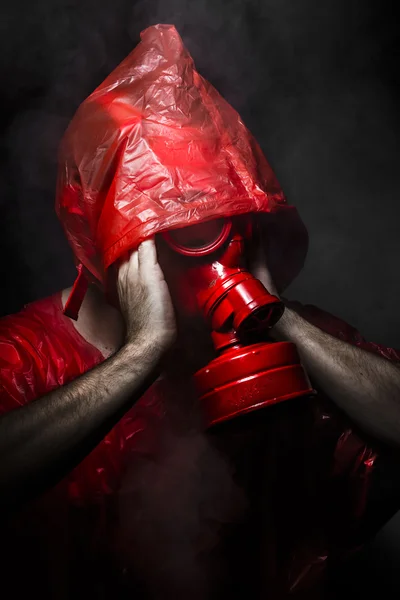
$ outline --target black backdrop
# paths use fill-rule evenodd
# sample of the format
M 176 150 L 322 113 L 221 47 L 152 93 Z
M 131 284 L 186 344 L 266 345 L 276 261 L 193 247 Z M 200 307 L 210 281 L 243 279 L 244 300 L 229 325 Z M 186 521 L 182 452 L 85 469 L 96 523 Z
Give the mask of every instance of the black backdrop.
M 0 246 L 1 292 L 0 315 L 16 311 L 25 303 L 69 285 L 75 276 L 71 255 L 53 211 L 58 141 L 78 105 L 133 48 L 142 29 L 158 22 L 175 23 L 201 71 L 238 110 L 259 141 L 278 176 L 290 202 L 298 206 L 308 228 L 311 242 L 307 266 L 286 294 L 290 297 L 319 305 L 357 326 L 367 338 L 400 348 L 400 315 L 397 302 L 400 297 L 399 173 L 398 48 L 396 36 L 399 25 L 394 16 L 395 2 L 358 0 L 46 0 L 2 2 L 0 19 L 1 143 L 0 184 Z M 390 581 L 397 532 L 393 524 L 382 536 L 387 540 L 372 548 L 358 566 L 366 590 L 376 569 L 378 586 Z

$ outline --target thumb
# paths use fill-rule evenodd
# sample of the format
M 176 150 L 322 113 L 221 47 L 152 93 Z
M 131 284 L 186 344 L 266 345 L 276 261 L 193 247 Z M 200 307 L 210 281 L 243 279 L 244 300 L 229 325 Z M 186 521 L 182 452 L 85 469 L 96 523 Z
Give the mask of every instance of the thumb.
M 154 267 L 158 262 L 156 246 L 154 238 L 143 241 L 138 248 L 139 268 L 148 267 Z

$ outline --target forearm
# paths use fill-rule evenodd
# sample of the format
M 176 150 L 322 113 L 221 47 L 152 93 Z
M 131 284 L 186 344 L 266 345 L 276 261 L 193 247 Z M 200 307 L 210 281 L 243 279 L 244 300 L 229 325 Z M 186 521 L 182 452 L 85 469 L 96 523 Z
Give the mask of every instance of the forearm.
M 400 446 L 400 370 L 399 366 L 379 356 L 337 339 L 322 331 L 308 322 L 291 309 L 286 309 L 283 317 L 271 331 L 273 337 L 278 340 L 289 340 L 295 343 L 299 351 L 302 361 L 314 384 L 323 391 L 365 431 L 383 441 Z
M 2 502 L 6 502 L 21 495 L 31 496 L 42 491 L 49 483 L 61 478 L 98 444 L 126 411 L 142 394 L 155 377 L 157 349 L 146 343 L 126 345 L 111 358 L 84 375 L 26 406 L 0 417 L 0 486 Z

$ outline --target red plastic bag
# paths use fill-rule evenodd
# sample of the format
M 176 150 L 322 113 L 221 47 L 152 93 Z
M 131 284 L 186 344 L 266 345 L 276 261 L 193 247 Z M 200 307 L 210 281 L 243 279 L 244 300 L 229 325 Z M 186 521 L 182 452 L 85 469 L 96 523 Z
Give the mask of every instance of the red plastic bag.
M 277 221 L 281 230 L 292 231 L 297 238 L 296 248 L 287 245 L 290 256 L 285 256 L 286 274 L 285 283 L 292 279 L 302 266 L 307 246 L 307 234 L 294 208 L 288 205 L 276 178 L 258 145 L 241 120 L 238 114 L 196 70 L 192 59 L 173 25 L 157 25 L 144 31 L 139 45 L 91 95 L 81 106 L 70 125 L 62 144 L 56 208 L 77 259 L 93 277 L 103 282 L 105 270 L 127 250 L 137 247 L 141 241 L 161 231 L 185 226 L 219 217 L 255 212 L 281 213 Z

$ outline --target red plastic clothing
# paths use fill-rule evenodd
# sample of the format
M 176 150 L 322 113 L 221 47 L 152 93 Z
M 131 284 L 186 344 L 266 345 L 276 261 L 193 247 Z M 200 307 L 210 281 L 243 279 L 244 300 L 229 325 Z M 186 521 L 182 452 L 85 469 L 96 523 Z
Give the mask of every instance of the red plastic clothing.
M 278 496 L 278 505 L 270 508 L 275 529 L 268 532 L 265 566 L 271 598 L 283 598 L 287 594 L 310 594 L 329 562 L 339 559 L 371 536 L 399 506 L 400 494 L 390 474 L 384 495 L 379 473 L 387 458 L 358 436 L 329 402 L 320 398 L 306 401 L 312 409 L 312 421 L 300 426 L 303 410 L 287 403 L 289 418 L 284 417 L 286 436 L 288 424 L 293 430 L 291 436 L 308 449 L 307 457 L 301 462 L 298 448 L 287 453 L 279 429 L 264 411 L 269 422 L 268 443 L 259 483 L 261 489 L 265 478 Z M 107 584 L 99 574 L 111 573 L 112 557 L 107 549 L 111 533 L 118 522 L 115 499 L 124 471 L 127 452 L 146 455 L 156 454 L 157 432 L 161 431 L 164 417 L 163 390 L 155 384 L 94 451 L 60 484 L 27 510 L 2 537 L 8 549 L 4 572 L 13 577 L 13 597 L 24 598 L 24 585 L 40 591 L 42 598 L 91 598 L 102 598 Z M 2 319 L 0 323 L 0 408 L 3 413 L 32 401 L 53 389 L 68 382 L 101 362 L 102 356 L 77 333 L 70 320 L 62 314 L 61 295 L 28 306 L 18 314 Z M 395 360 L 400 360 L 400 352 L 365 342 L 353 328 L 315 308 L 297 306 L 297 310 L 321 328 L 353 344 Z M 29 559 L 23 568 L 27 578 L 18 578 L 21 562 L 21 543 Z M 115 582 L 111 582 L 111 592 L 116 593 Z M 378 504 L 372 498 L 377 491 Z
M 196 70 L 192 59 L 173 25 L 156 25 L 141 33 L 141 43 L 81 105 L 66 133 L 61 146 L 56 209 L 78 262 L 83 264 L 89 277 L 104 281 L 105 270 L 125 252 L 156 233 L 213 219 L 247 213 L 262 212 L 274 214 L 274 224 L 279 230 L 279 265 L 274 265 L 274 276 L 286 286 L 302 267 L 308 243 L 307 233 L 294 207 L 289 206 L 273 172 L 256 141 L 243 123 L 239 115 Z
M 156 382 L 136 405 L 68 477 L 11 523 L 7 532 L 2 531 L 3 549 L 7 547 L 7 554 L 2 556 L 3 582 L 10 580 L 10 594 L 19 599 L 25 598 L 27 587 L 44 598 L 103 598 L 105 581 L 99 576 L 99 562 L 110 540 L 107 533 L 113 518 L 113 495 L 119 487 L 124 467 L 124 457 L 129 450 L 146 455 L 154 450 L 154 440 L 150 434 L 156 432 L 163 411 Z M 28 305 L 20 313 L 0 319 L 0 414 L 16 409 L 71 381 L 103 361 L 101 353 L 82 338 L 69 319 L 62 314 L 61 293 L 51 297 Z M 21 567 L 21 546 L 27 559 Z

